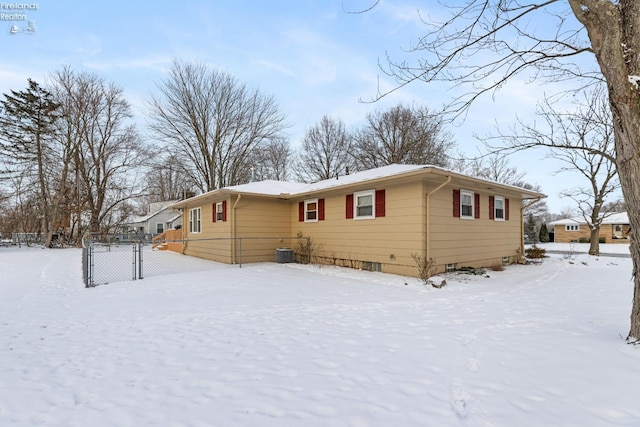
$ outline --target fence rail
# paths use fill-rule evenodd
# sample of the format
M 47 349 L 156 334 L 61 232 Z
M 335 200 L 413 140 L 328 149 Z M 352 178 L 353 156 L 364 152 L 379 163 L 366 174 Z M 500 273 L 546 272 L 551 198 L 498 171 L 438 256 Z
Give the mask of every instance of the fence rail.
M 243 264 L 264 261 L 309 263 L 311 259 L 311 246 L 309 237 L 255 237 L 192 239 L 168 239 L 176 235 L 168 234 L 157 236 L 153 240 L 123 241 L 112 236 L 93 236 L 83 240 L 82 264 L 83 268 L 83 279 L 86 287 L 93 287 L 104 284 L 142 279 L 148 277 L 232 267 L 241 268 Z M 227 248 L 226 253 L 220 248 Z

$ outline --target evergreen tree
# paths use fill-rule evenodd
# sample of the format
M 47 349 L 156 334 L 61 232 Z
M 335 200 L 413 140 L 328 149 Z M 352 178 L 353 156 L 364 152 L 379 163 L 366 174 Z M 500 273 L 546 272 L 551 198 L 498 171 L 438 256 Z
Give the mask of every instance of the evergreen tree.
M 540 227 L 539 236 L 539 241 L 542 243 L 546 243 L 550 241 L 550 239 L 548 229 L 546 223 L 542 223 Z
M 533 214 L 528 214 L 524 226 L 525 241 L 530 242 L 537 243 L 537 235 L 535 231 L 535 219 Z
M 56 134 L 56 123 L 60 116 L 59 112 L 60 105 L 54 101 L 52 94 L 43 88 L 35 81 L 28 79 L 28 88 L 23 91 L 11 91 L 11 94 L 3 94 L 5 99 L 0 101 L 0 153 L 7 169 L 3 172 L 16 176 L 20 175 L 32 177 L 36 181 L 41 213 L 41 232 L 45 234 L 44 244 L 48 247 L 53 232 L 52 228 L 55 218 L 51 218 L 51 209 L 48 171 L 51 167 L 51 147 Z

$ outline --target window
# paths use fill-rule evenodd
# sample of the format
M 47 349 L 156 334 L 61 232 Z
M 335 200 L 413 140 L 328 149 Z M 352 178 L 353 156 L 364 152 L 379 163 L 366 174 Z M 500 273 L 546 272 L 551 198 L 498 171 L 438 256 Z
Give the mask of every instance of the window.
M 156 223 L 156 233 L 163 233 L 164 231 L 164 224 L 162 223 Z
M 386 201 L 385 190 L 368 190 L 346 195 L 346 219 L 372 219 L 378 217 L 384 217 L 386 213 L 386 209 L 385 205 Z
M 213 221 L 214 222 L 223 222 L 227 220 L 227 212 L 226 201 L 224 201 L 214 204 Z
M 579 225 L 565 225 L 565 230 L 568 231 L 579 231 Z
M 480 194 L 471 191 L 458 189 L 453 189 L 453 216 L 458 218 L 469 219 L 476 219 L 480 218 Z
M 364 261 L 362 267 L 362 269 L 366 271 L 377 272 L 381 272 L 382 270 L 382 264 L 378 262 L 370 262 Z
M 474 193 L 464 190 L 460 190 L 460 218 L 474 218 Z
M 190 209 L 189 214 L 189 231 L 192 233 L 200 233 L 201 231 L 201 208 L 193 208 L 195 209 Z
M 354 215 L 355 219 L 374 218 L 374 192 L 371 190 L 367 191 L 354 193 L 355 208 Z
M 496 221 L 504 221 L 505 219 L 505 202 L 504 198 L 499 196 L 496 196 L 492 199 L 494 199 L 494 208 L 493 210 L 494 214 L 493 216 Z
M 501 196 L 489 196 L 489 218 L 493 220 L 500 221 L 509 221 L 509 199 Z
M 299 202 L 299 222 L 315 222 L 324 220 L 324 213 L 325 199 L 309 199 L 304 201 Z
M 620 225 L 615 225 L 615 231 L 617 232 L 621 232 L 622 230 L 622 226 Z
M 311 200 L 306 200 L 304 203 L 305 209 L 304 222 L 318 222 L 318 199 L 313 199 Z

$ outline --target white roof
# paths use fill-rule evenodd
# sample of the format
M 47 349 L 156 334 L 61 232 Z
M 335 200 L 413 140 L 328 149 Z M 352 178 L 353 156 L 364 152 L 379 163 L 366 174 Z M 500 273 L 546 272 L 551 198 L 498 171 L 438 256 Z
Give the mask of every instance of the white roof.
M 266 180 L 226 187 L 196 196 L 191 199 L 199 199 L 215 192 L 226 192 L 261 195 L 268 196 L 285 196 L 290 197 L 352 184 L 369 181 L 381 178 L 385 178 L 421 170 L 432 169 L 454 174 L 463 175 L 457 172 L 449 171 L 440 167 L 431 165 L 407 165 L 393 164 L 374 169 L 358 172 L 312 183 L 303 183 L 284 181 Z M 526 191 L 529 195 L 534 192 L 510 185 L 498 183 L 484 179 L 469 177 L 478 180 L 497 184 L 519 190 Z M 184 201 L 176 203 L 177 206 L 183 205 Z
M 177 201 L 165 201 L 163 202 L 155 202 L 148 205 L 151 210 L 151 212 L 145 215 L 134 215 L 129 218 L 126 224 L 133 224 L 142 223 L 146 222 L 155 216 L 167 209 Z
M 304 192 L 308 192 L 322 190 L 344 185 L 367 181 L 379 178 L 388 177 L 413 171 L 427 168 L 429 166 L 419 165 L 407 165 L 393 164 L 348 175 L 344 175 L 310 184 L 307 184 L 303 191 Z
M 225 190 L 235 192 L 268 195 L 276 196 L 282 194 L 291 194 L 300 192 L 302 188 L 308 185 L 308 184 L 294 182 L 270 180 L 265 180 L 263 181 L 249 182 L 249 183 L 226 187 L 221 190 Z
M 394 164 L 347 175 L 343 175 L 309 184 L 293 182 L 268 180 L 248 183 L 234 186 L 224 187 L 223 190 L 237 192 L 270 195 L 278 195 L 283 194 L 292 195 L 321 190 L 328 189 L 340 186 L 382 178 L 431 167 L 423 165 L 402 165 Z
M 613 214 L 607 216 L 603 219 L 602 224 L 629 224 L 628 214 L 625 212 L 621 213 L 617 213 Z M 582 216 L 578 216 L 570 218 L 562 219 L 550 222 L 548 225 L 569 225 L 590 223 Z

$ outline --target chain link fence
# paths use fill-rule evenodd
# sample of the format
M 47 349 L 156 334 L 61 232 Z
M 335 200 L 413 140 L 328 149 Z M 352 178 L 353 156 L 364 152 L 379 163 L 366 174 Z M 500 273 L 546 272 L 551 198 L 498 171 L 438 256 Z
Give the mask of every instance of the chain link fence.
M 311 246 L 309 237 L 257 237 L 174 240 L 161 239 L 151 242 L 146 239 L 123 238 L 112 236 L 93 236 L 83 239 L 82 264 L 83 280 L 86 288 L 111 283 L 143 279 L 149 277 L 233 267 L 242 267 L 243 263 L 263 262 L 267 261 L 283 263 L 292 262 L 309 263 L 311 259 Z M 222 256 L 215 252 L 222 248 L 227 248 L 227 256 Z M 182 254 L 188 247 L 196 256 Z

